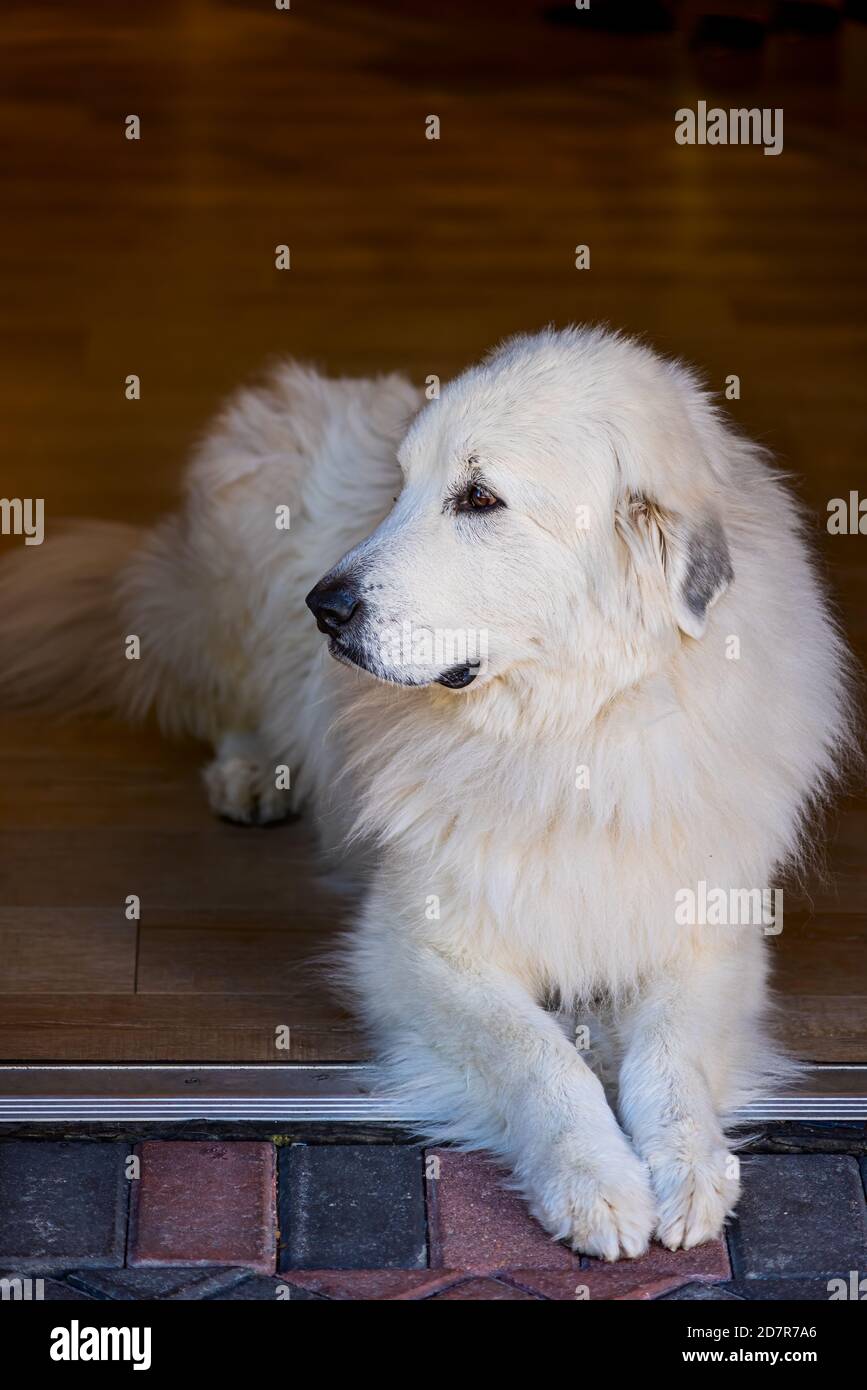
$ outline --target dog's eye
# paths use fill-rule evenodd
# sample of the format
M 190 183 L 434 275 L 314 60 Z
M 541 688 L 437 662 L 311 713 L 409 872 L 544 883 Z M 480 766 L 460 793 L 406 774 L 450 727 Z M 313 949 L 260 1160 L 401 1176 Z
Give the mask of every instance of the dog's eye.
M 456 499 L 456 510 L 463 512 L 486 510 L 505 505 L 491 491 L 482 484 L 474 483 L 469 485 L 463 494 Z

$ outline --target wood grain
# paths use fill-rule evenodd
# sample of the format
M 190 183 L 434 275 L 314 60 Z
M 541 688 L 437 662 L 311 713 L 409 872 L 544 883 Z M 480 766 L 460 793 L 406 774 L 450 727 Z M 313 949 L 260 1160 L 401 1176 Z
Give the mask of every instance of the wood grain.
M 267 1062 L 347 1060 L 357 1056 L 359 1041 L 352 1027 L 334 1007 L 314 1006 L 281 994 L 238 995 L 232 994 L 186 995 L 182 993 L 147 995 L 136 994 L 48 993 L 3 997 L 0 1025 L 0 1048 L 5 1059 L 59 1061 L 96 1060 L 116 1062 L 157 1060 Z M 278 1030 L 288 1029 L 289 1048 L 277 1047 Z

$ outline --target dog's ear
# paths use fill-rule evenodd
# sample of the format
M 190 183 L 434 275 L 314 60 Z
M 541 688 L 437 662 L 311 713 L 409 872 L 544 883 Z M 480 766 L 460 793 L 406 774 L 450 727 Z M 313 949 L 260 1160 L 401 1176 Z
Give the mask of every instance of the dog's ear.
M 618 532 L 629 550 L 631 561 L 639 571 L 649 564 L 659 566 L 664 577 L 673 615 L 678 626 L 688 636 L 698 639 L 704 635 L 708 612 L 735 577 L 724 530 L 718 518 L 709 511 L 692 522 L 682 514 L 664 508 L 643 494 L 628 493 L 617 508 L 616 521 Z

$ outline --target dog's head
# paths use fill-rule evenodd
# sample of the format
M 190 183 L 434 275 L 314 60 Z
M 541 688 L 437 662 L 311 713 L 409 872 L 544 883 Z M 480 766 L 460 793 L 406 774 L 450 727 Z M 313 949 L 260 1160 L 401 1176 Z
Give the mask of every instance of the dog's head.
M 477 688 L 516 669 L 540 665 L 569 670 L 606 649 L 608 665 L 620 663 L 619 685 L 635 678 L 636 654 L 662 642 L 703 637 L 709 611 L 734 576 L 718 502 L 728 479 L 729 434 L 687 370 L 606 330 L 569 330 L 513 339 L 451 383 L 414 420 L 398 452 L 405 483 L 392 511 L 370 537 L 345 556 L 314 588 L 307 601 L 336 656 L 392 683 Z

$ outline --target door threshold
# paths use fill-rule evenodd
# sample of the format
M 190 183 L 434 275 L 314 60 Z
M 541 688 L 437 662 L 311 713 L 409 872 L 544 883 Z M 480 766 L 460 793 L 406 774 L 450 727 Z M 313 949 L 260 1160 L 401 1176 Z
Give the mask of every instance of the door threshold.
M 412 1107 L 377 1093 L 372 1066 L 364 1063 L 183 1064 L 21 1063 L 0 1065 L 0 1123 L 24 1122 L 255 1121 L 366 1124 L 394 1123 L 410 1130 L 419 1117 Z M 867 1121 L 867 1065 L 815 1065 L 805 1070 L 798 1087 L 789 1094 L 769 1097 L 744 1107 L 735 1117 L 738 1124 L 778 1121 Z

